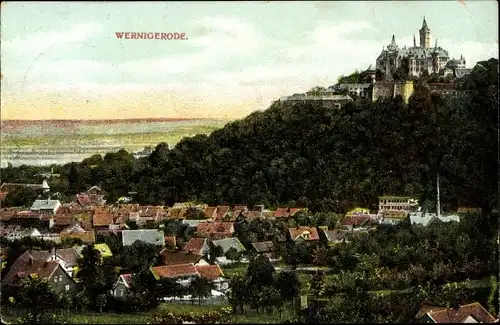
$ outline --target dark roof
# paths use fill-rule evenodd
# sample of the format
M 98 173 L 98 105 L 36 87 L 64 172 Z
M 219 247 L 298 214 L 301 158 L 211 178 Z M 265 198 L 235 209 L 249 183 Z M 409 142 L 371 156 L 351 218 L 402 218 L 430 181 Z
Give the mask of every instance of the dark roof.
M 272 241 L 266 241 L 262 242 L 258 242 L 252 243 L 252 245 L 257 252 L 261 252 L 262 253 L 266 252 L 270 252 L 274 250 L 274 245 Z
M 19 284 L 20 280 L 25 277 L 31 275 L 35 274 L 39 277 L 45 279 L 49 279 L 56 270 L 60 265 L 58 261 L 48 261 L 44 258 L 37 258 L 32 255 L 29 251 L 27 251 L 22 255 L 14 262 L 9 271 L 2 280 L 2 283 L 6 284 L 15 285 Z
M 192 263 L 195 264 L 202 258 L 202 255 L 197 254 L 183 251 L 173 250 L 169 250 L 165 249 L 160 252 L 161 259 L 165 265 L 172 265 Z

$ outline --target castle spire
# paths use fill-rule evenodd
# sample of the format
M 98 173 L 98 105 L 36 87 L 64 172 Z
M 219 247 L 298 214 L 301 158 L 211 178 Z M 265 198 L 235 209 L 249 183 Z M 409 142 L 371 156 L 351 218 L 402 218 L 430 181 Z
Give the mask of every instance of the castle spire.
M 413 40 L 413 47 L 416 47 L 416 39 L 414 34 L 413 37 L 414 35 Z
M 437 43 L 437 39 L 436 37 L 435 43 L 435 47 L 437 50 L 438 46 Z
M 395 41 L 395 34 L 393 34 L 391 42 L 391 45 L 395 45 L 396 44 Z
M 423 18 L 422 29 L 428 29 L 428 27 L 426 22 L 425 15 Z

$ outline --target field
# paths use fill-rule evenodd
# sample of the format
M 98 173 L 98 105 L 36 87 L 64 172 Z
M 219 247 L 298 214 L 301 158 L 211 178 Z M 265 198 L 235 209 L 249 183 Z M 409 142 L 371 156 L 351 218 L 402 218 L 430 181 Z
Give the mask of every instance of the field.
M 80 161 L 95 154 L 103 154 L 124 149 L 130 152 L 136 152 L 147 146 L 155 147 L 159 142 L 166 142 L 172 147 L 183 138 L 201 134 L 207 134 L 224 126 L 228 122 L 221 120 L 200 119 L 196 120 L 124 120 L 102 121 L 2 121 L 1 128 L 1 146 L 2 168 L 11 163 L 14 167 L 23 164 L 38 165 L 63 164 L 72 161 Z

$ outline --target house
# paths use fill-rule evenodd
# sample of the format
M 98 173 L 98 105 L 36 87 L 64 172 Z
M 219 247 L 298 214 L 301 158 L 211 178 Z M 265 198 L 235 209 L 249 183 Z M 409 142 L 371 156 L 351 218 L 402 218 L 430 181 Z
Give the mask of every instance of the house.
M 19 240 L 26 237 L 37 237 L 39 238 L 43 235 L 35 228 L 30 228 L 24 229 L 18 225 L 10 225 L 3 231 L 4 233 L 4 237 L 8 240 Z
M 217 207 L 209 207 L 211 206 L 207 207 L 203 210 L 203 213 L 207 219 L 212 219 L 213 221 L 216 217 L 216 215 Z
M 205 255 L 209 252 L 209 248 L 207 240 L 207 238 L 191 238 L 186 244 L 183 248 L 184 253 L 185 252 L 191 252 L 195 254 L 201 255 Z
M 28 276 L 35 276 L 47 280 L 50 287 L 57 293 L 75 290 L 76 283 L 68 273 L 63 268 L 59 261 L 48 259 L 45 256 L 39 257 L 32 253 L 37 251 L 27 251 L 14 262 L 9 271 L 2 279 L 2 285 L 15 287 L 20 285 L 22 279 Z
M 197 227 L 196 232 L 199 236 L 210 237 L 220 237 L 224 238 L 231 237 L 234 231 L 234 222 L 206 222 L 204 223 L 200 223 Z
M 156 279 L 166 278 L 170 278 L 175 280 L 179 283 L 184 287 L 188 287 L 192 280 L 200 276 L 194 264 L 191 263 L 187 264 L 181 264 L 160 266 L 156 266 L 151 268 L 151 270 Z
M 208 265 L 208 263 L 204 260 L 202 255 L 196 254 L 195 253 L 176 250 L 163 249 L 160 253 L 160 258 L 165 265 L 187 264 L 191 263 L 195 265 Z
M 95 231 L 93 230 L 88 231 L 83 228 L 80 224 L 77 223 L 73 225 L 68 227 L 62 231 L 61 231 L 60 235 L 61 239 L 77 238 L 78 239 L 82 240 L 83 243 L 87 244 L 91 244 L 95 242 Z
M 393 210 L 402 211 L 400 210 L 408 211 L 412 210 L 417 207 L 418 201 L 412 197 L 400 196 L 380 196 L 379 199 L 379 213 L 386 211 Z
M 31 211 L 35 211 L 45 213 L 52 215 L 55 215 L 61 204 L 59 200 L 43 199 L 39 200 L 35 200 L 30 209 Z
M 424 227 L 438 220 L 442 222 L 450 222 L 452 221 L 456 222 L 460 222 L 460 217 L 457 215 L 441 215 L 439 216 L 435 213 L 412 212 L 411 211 L 409 215 L 411 224 L 419 224 L 424 226 Z
M 242 243 L 240 242 L 238 238 L 234 237 L 230 238 L 229 238 L 217 240 L 213 240 L 212 243 L 215 245 L 222 247 L 223 251 L 223 255 L 224 255 L 230 250 L 228 249 L 234 248 L 239 252 L 245 252 L 246 250 Z
M 260 254 L 267 256 L 269 260 L 274 261 L 272 260 L 277 260 L 281 259 L 277 255 L 275 247 L 272 241 L 264 241 L 262 242 L 256 242 L 252 243 L 252 246 L 257 253 Z
M 217 290 L 227 290 L 228 284 L 224 278 L 224 274 L 218 265 L 202 265 L 196 266 L 191 263 L 186 264 L 182 264 L 166 266 L 160 266 L 152 267 L 151 270 L 156 279 L 167 278 L 174 279 L 184 287 L 188 287 L 193 280 L 200 277 L 205 278 L 215 284 Z
M 94 193 L 86 191 L 88 192 L 84 193 L 76 194 L 75 203 L 81 204 L 80 205 L 80 206 L 87 209 L 92 207 L 95 206 L 101 206 L 105 204 L 106 200 L 104 199 L 104 195 L 98 193 Z
M 113 288 L 113 292 L 112 292 L 115 298 L 122 298 L 120 299 L 126 298 L 132 286 L 132 281 L 133 279 L 131 274 L 121 274 L 118 279 Z
M 291 239 L 295 242 L 303 241 L 307 242 L 311 242 L 318 241 L 319 239 L 319 235 L 317 230 L 316 227 L 303 226 L 299 226 L 295 228 L 289 228 L 289 232 Z
M 386 210 L 381 213 L 381 224 L 391 225 L 395 225 L 407 219 L 409 215 L 409 211 L 405 210 Z
M 212 282 L 215 286 L 215 290 L 221 291 L 223 292 L 229 290 L 229 282 L 225 279 L 224 274 L 222 270 L 219 265 L 195 265 L 196 270 L 197 270 L 201 277 L 206 279 Z
M 495 322 L 495 319 L 480 303 L 476 302 L 466 305 L 462 305 L 457 308 L 447 308 L 427 306 L 423 306 L 417 315 L 417 317 L 421 319 L 421 322 L 442 323 L 491 323 Z M 419 317 L 422 313 L 424 317 Z
M 347 230 L 337 229 L 330 230 L 326 229 L 327 230 L 323 230 L 323 232 L 327 240 L 329 245 L 332 245 L 341 243 L 345 242 L 349 242 L 348 237 L 350 231 Z
M 285 218 L 292 217 L 298 212 L 306 209 L 298 208 L 294 208 L 284 207 L 282 208 L 277 208 L 275 212 L 274 213 L 274 218 Z
M 122 230 L 122 240 L 123 246 L 131 246 L 134 242 L 138 240 L 159 246 L 165 246 L 165 240 L 163 230 L 155 229 L 140 229 L 136 230 Z
M 227 216 L 230 208 L 229 206 L 217 206 L 216 213 L 214 220 L 217 221 L 224 221 L 224 220 Z
M 100 208 L 96 209 L 95 208 L 92 218 L 92 224 L 93 228 L 107 228 L 114 223 L 114 214 L 112 210 L 108 208 L 101 209 Z
M 472 213 L 477 214 L 481 214 L 482 210 L 481 208 L 467 207 L 460 207 L 457 209 L 457 213 L 462 214 Z
M 197 226 L 201 223 L 206 223 L 210 221 L 208 220 L 191 220 L 183 219 L 182 222 L 182 224 L 186 224 L 190 227 L 199 227 Z
M 351 210 L 346 213 L 345 217 L 360 216 L 369 215 L 370 211 L 368 210 L 370 209 L 357 207 Z
M 99 244 L 94 244 L 94 249 L 98 250 L 100 254 L 101 257 L 104 258 L 112 257 L 113 255 L 112 251 L 106 243 L 97 243 Z

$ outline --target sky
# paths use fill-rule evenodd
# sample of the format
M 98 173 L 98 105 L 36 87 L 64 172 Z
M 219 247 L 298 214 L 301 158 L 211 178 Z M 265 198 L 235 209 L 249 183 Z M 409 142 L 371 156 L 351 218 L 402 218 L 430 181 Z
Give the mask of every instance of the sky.
M 473 67 L 476 62 L 498 56 L 498 1 L 462 1 L 374 1 L 276 2 L 272 1 L 232 2 L 1 2 L 1 119 L 8 119 L 214 118 L 223 119 L 239 119 L 257 110 L 264 110 L 279 97 L 307 91 L 315 86 L 327 87 L 336 83 L 339 76 L 368 68 L 395 34 L 397 44 L 411 46 L 415 34 L 418 42 L 418 34 L 424 15 L 431 32 L 431 45 L 436 41 L 454 57 L 464 56 L 468 67 Z M 132 32 L 185 33 L 187 40 L 131 39 L 117 39 L 115 32 Z

